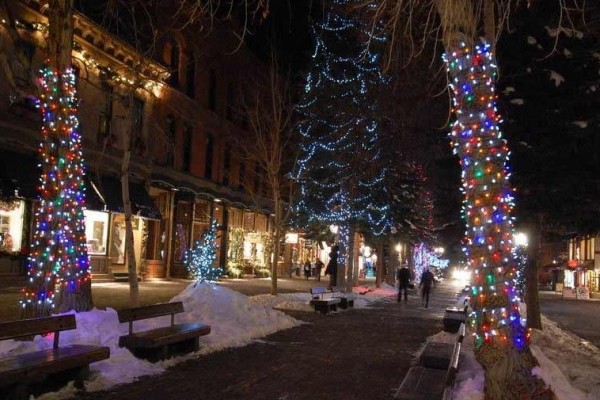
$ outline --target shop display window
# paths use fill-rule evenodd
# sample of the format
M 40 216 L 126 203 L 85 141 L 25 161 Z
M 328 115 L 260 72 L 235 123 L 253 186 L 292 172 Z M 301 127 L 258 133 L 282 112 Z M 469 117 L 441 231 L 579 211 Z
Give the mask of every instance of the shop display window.
M 259 232 L 266 232 L 267 230 L 267 216 L 260 214 L 257 213 L 255 218 L 255 230 Z
M 87 241 L 87 252 L 91 255 L 105 255 L 107 248 L 108 228 L 109 214 L 105 212 L 94 211 L 88 210 L 84 210 L 86 239 Z
M 5 202 L 0 200 L 0 252 L 10 253 L 19 252 L 21 249 L 23 231 L 24 201 L 19 200 Z
M 203 234 L 209 227 L 211 206 L 209 201 L 203 200 L 197 200 L 195 204 L 194 215 L 194 221 L 192 243 L 193 244 L 201 240 Z
M 243 228 L 243 212 L 241 209 L 230 207 L 232 208 L 228 208 L 228 223 L 229 227 L 234 228 Z
M 243 227 L 246 232 L 253 231 L 255 230 L 255 213 L 250 211 L 245 211 L 244 214 L 244 218 Z
M 174 262 L 180 263 L 184 262 L 186 253 L 190 246 L 189 242 L 192 216 L 192 204 L 186 201 L 178 201 L 175 211 L 175 229 L 174 258 Z

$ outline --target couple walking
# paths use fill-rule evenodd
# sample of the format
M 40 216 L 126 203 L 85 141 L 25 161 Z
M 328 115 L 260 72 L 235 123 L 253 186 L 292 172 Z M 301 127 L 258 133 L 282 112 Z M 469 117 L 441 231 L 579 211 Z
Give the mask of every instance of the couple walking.
M 408 294 L 407 291 L 410 285 L 411 277 L 411 273 L 407 265 L 403 265 L 403 267 L 398 270 L 397 275 L 399 285 L 398 298 L 397 302 L 401 302 L 403 292 L 404 294 L 404 301 L 407 305 Z M 427 267 L 420 278 L 419 288 L 422 288 L 422 305 L 426 308 L 428 308 L 429 296 L 435 279 L 433 274 Z

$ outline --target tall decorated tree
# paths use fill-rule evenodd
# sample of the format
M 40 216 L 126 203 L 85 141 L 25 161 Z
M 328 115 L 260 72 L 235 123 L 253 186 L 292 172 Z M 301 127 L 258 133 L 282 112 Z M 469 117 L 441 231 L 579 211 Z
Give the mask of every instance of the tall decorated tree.
M 49 5 L 49 22 L 48 57 L 40 73 L 41 90 L 39 103 L 43 118 L 41 131 L 42 139 L 38 150 L 42 170 L 39 187 L 40 202 L 35 214 L 35 228 L 28 265 L 28 279 L 22 304 L 24 317 L 36 317 L 50 315 L 53 311 L 64 312 L 69 310 L 84 311 L 92 308 L 90 267 L 86 246 L 84 219 L 85 198 L 84 167 L 81 140 L 78 130 L 76 89 L 76 79 L 71 63 L 71 53 L 73 37 L 72 0 L 52 0 Z
M 198 283 L 216 281 L 222 274 L 222 269 L 214 266 L 217 256 L 216 252 L 218 247 L 217 240 L 217 221 L 212 220 L 208 230 L 203 233 L 201 240 L 196 242 L 193 249 L 189 250 L 186 254 L 185 263 L 189 273 Z
M 313 24 L 312 28 L 315 45 L 312 68 L 307 77 L 303 96 L 297 108 L 301 120 L 298 127 L 301 138 L 301 152 L 296 173 L 299 184 L 299 198 L 295 206 L 297 212 L 305 217 L 306 224 L 317 221 L 326 225 L 333 224 L 339 226 L 341 250 L 339 262 L 342 267 L 338 269 L 338 284 L 344 284 L 346 266 L 348 268 L 348 284 L 352 285 L 354 269 L 345 263 L 346 255 L 352 254 L 353 239 L 356 228 L 371 230 L 376 233 L 381 233 L 387 228 L 388 206 L 377 200 L 376 192 L 382 189 L 385 171 L 380 162 L 377 90 L 386 80 L 378 66 L 379 56 L 375 50 L 384 41 L 383 37 L 371 35 L 369 24 L 352 10 L 355 0 L 326 0 L 323 19 Z
M 408 37 L 411 45 L 428 43 L 426 37 L 432 33 L 439 34 L 445 51 L 444 61 L 446 65 L 455 118 L 450 135 L 452 145 L 460 161 L 466 225 L 466 254 L 473 276 L 471 295 L 472 312 L 469 319 L 475 340 L 475 354 L 486 371 L 485 388 L 485 399 L 509 400 L 527 398 L 553 398 L 551 390 L 531 372 L 537 362 L 528 347 L 529 330 L 519 311 L 520 300 L 516 286 L 516 264 L 511 254 L 513 230 L 513 196 L 509 182 L 510 175 L 508 165 L 509 149 L 499 127 L 501 119 L 496 109 L 496 88 L 497 70 L 494 45 L 514 4 L 519 3 L 512 0 L 453 0 L 433 1 L 411 0 L 380 0 L 367 3 L 379 6 L 375 17 L 389 16 L 387 29 L 394 34 L 393 39 L 399 41 Z

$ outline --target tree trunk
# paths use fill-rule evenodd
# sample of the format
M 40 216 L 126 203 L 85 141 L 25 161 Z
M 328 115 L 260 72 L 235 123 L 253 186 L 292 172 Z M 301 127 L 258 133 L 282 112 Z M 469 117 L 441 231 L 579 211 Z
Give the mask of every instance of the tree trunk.
M 62 75 L 68 72 L 72 66 L 73 20 L 73 0 L 50 0 L 48 16 L 49 20 L 48 53 L 49 65 L 55 73 L 58 73 L 59 80 L 56 86 L 57 93 L 54 94 L 55 98 L 67 98 L 72 95 L 63 90 L 71 84 L 63 81 Z M 71 226 L 78 238 L 74 239 L 83 242 L 74 244 L 82 254 L 77 254 L 76 259 L 85 255 L 86 265 L 83 271 L 79 270 L 79 263 L 73 263 L 68 269 L 66 275 L 61 277 L 63 289 L 59 290 L 58 303 L 55 311 L 64 312 L 71 310 L 80 311 L 89 311 L 93 306 L 91 288 L 91 280 L 89 268 L 89 259 L 85 247 L 86 243 L 84 222 L 79 220 L 75 222 L 80 227 Z M 73 126 L 73 132 L 68 139 L 69 144 L 64 145 L 64 137 L 57 141 L 59 145 L 58 152 L 63 154 L 67 150 L 80 150 L 81 146 L 79 137 L 73 137 L 78 126 Z M 62 120 L 58 121 L 59 125 L 67 125 L 71 124 L 67 116 L 63 116 Z M 70 125 L 63 131 L 60 126 L 54 132 L 70 132 Z M 80 276 L 79 283 L 73 281 L 75 276 Z M 83 215 L 79 216 L 79 211 L 77 218 L 83 219 Z M 70 106 L 76 108 L 76 103 Z M 64 254 L 69 250 L 64 248 Z M 70 149 L 63 148 L 66 146 L 70 147 Z
M 345 281 L 345 285 L 341 284 L 338 281 L 338 286 L 345 286 L 347 291 L 351 293 L 354 280 L 354 267 L 355 261 L 354 256 L 355 242 L 354 238 L 355 234 L 354 227 L 351 226 L 349 230 L 348 237 L 348 245 L 346 253 L 347 280 Z
M 514 400 L 526 398 L 551 398 L 536 395 L 543 390 L 544 382 L 531 375 L 531 369 L 536 363 L 528 348 L 528 332 L 521 324 L 515 286 L 510 277 L 515 273 L 515 263 L 503 263 L 505 259 L 512 259 L 511 193 L 506 166 L 509 150 L 499 130 L 500 119 L 495 110 L 495 97 L 496 62 L 490 47 L 496 37 L 488 37 L 482 41 L 477 41 L 479 22 L 473 3 L 469 0 L 440 0 L 436 3 L 442 26 L 446 62 L 456 119 L 450 135 L 453 147 L 460 158 L 464 191 L 470 267 L 475 273 L 473 280 L 471 319 L 473 323 L 476 357 L 485 369 L 485 398 L 491 400 Z M 483 22 L 494 25 L 491 0 L 485 0 Z M 489 33 L 492 28 L 488 26 L 484 30 Z
M 384 275 L 384 257 L 383 250 L 384 248 L 383 243 L 383 239 L 378 239 L 377 244 L 377 253 L 376 253 L 378 257 L 377 259 L 376 282 L 376 288 L 380 288 L 383 281 Z
M 271 262 L 271 295 L 278 295 L 278 263 L 280 247 L 279 244 L 281 236 L 281 216 L 282 212 L 281 208 L 281 201 L 279 196 L 279 192 L 278 188 L 274 188 L 275 206 L 275 214 L 274 223 L 275 227 L 272 244 L 273 248 L 272 253 L 273 256 Z
M 125 146 L 123 154 L 121 169 L 121 176 L 122 198 L 125 214 L 125 224 L 126 228 L 125 243 L 125 249 L 128 268 L 128 275 L 130 291 L 130 307 L 135 307 L 139 306 L 139 290 L 136 261 L 135 258 L 133 233 L 131 204 L 129 192 L 129 169 L 131 153 L 131 141 L 129 129 L 125 129 L 123 133 L 123 138 Z
M 355 232 L 354 237 L 354 246 L 353 251 L 354 269 L 353 280 L 352 282 L 354 286 L 358 286 L 359 282 L 359 274 L 360 270 L 359 257 L 359 248 L 357 244 L 359 238 L 359 234 Z
M 540 216 L 535 223 L 531 225 L 530 234 L 531 235 L 528 250 L 528 257 L 526 269 L 525 286 L 526 290 L 525 299 L 527 306 L 527 328 L 542 329 L 540 304 L 539 297 L 539 256 L 541 248 L 542 218 Z
M 385 282 L 392 287 L 395 286 L 395 273 L 398 256 L 394 256 L 394 241 L 391 237 L 388 242 L 389 252 L 389 258 L 387 264 L 385 264 L 385 271 L 383 271 L 385 277 Z

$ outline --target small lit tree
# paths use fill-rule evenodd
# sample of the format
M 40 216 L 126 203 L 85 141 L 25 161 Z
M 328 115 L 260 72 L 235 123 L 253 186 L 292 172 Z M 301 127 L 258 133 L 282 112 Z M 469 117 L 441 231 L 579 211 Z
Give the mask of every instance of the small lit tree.
M 223 271 L 220 267 L 215 267 L 214 265 L 217 257 L 216 252 L 218 247 L 217 242 L 217 221 L 212 220 L 209 228 L 202 236 L 201 241 L 196 241 L 194 248 L 189 250 L 186 255 L 185 263 L 188 271 L 193 278 L 199 283 L 216 281 L 221 275 Z

